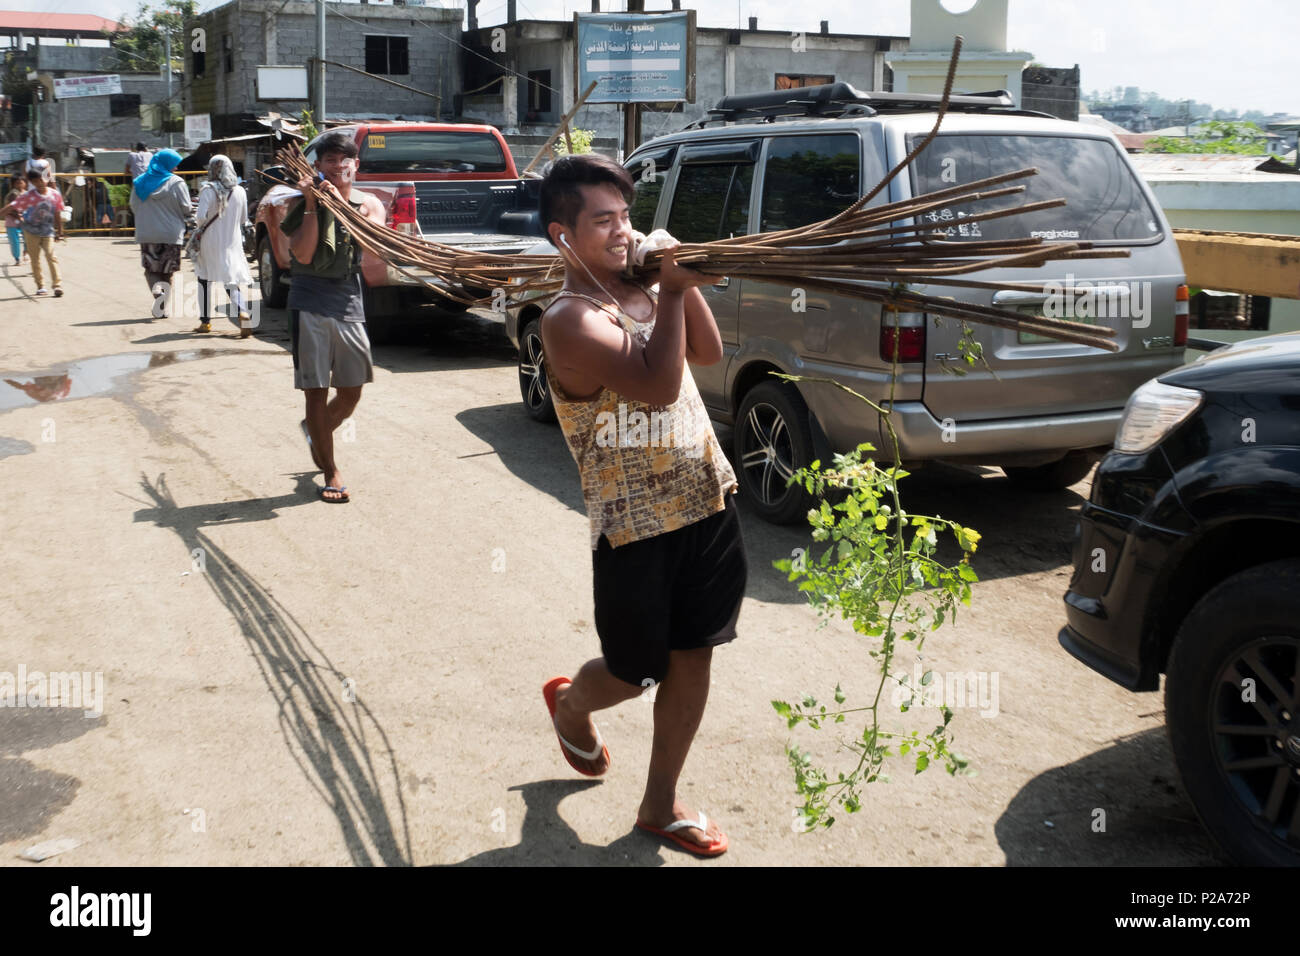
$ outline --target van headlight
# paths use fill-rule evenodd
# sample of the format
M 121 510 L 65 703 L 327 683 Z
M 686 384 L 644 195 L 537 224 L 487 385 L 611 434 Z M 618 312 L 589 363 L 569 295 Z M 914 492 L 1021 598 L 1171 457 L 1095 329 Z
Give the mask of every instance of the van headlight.
M 1145 452 L 1156 445 L 1197 410 L 1203 402 L 1203 392 L 1166 384 L 1153 380 L 1139 387 L 1128 400 L 1118 427 L 1114 447 L 1116 451 L 1131 453 Z

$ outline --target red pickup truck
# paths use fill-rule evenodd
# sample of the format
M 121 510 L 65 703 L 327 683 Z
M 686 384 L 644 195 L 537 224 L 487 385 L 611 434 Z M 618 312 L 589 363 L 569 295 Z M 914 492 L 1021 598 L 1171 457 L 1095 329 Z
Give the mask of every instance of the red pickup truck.
M 502 134 L 494 127 L 465 124 L 396 122 L 346 125 L 326 131 L 351 135 L 359 147 L 359 165 L 354 187 L 375 195 L 384 205 L 389 227 L 469 250 L 515 254 L 534 244 L 540 232 L 537 208 L 537 180 L 521 180 Z M 293 185 L 276 185 L 267 191 L 258 205 L 255 217 L 259 280 L 263 301 L 268 307 L 283 308 L 287 300 L 290 264 L 289 241 L 279 227 L 291 200 L 301 195 Z M 431 302 L 450 307 L 451 303 L 366 252 L 361 263 L 367 318 L 397 314 L 412 304 Z M 308 162 L 314 161 L 318 136 L 303 148 Z M 271 180 L 282 166 L 262 171 Z

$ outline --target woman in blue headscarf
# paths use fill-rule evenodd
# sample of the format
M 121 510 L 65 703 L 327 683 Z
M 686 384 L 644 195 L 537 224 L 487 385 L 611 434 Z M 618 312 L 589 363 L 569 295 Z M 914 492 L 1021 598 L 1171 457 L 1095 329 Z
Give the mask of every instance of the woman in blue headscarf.
M 135 220 L 135 238 L 141 247 L 141 261 L 151 293 L 155 298 L 153 316 L 166 317 L 173 276 L 179 269 L 186 225 L 193 220 L 193 210 L 189 190 L 183 180 L 172 172 L 182 159 L 178 152 L 164 148 L 154 155 L 146 171 L 134 179 L 129 201 Z

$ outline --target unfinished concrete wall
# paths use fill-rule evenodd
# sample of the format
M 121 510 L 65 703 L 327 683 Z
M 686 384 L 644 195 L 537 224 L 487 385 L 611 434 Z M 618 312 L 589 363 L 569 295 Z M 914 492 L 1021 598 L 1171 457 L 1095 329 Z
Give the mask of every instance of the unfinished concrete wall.
M 250 116 L 272 110 L 291 114 L 310 106 L 309 100 L 277 101 L 257 99 L 256 67 L 266 65 L 307 65 L 316 54 L 315 3 L 237 0 L 198 17 L 193 26 L 206 30 L 206 50 L 203 76 L 194 76 L 186 112 L 212 114 L 214 135 L 242 131 Z M 388 75 L 390 79 L 420 91 L 442 95 L 442 113 L 449 116 L 453 94 L 458 91 L 461 68 L 459 41 L 461 10 L 440 8 L 330 3 L 326 5 L 326 59 L 365 71 L 367 34 L 406 38 L 409 73 Z M 326 110 L 328 118 L 372 116 L 425 120 L 438 119 L 439 105 L 436 99 L 334 66 L 326 67 Z M 226 36 L 233 49 L 228 70 L 225 55 Z M 194 53 L 190 50 L 186 64 L 194 64 Z

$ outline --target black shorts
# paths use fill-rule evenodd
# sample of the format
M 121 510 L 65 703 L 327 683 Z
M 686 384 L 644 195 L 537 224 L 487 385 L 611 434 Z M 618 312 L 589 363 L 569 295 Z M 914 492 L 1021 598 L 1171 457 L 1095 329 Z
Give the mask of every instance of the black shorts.
M 643 687 L 662 681 L 667 671 L 670 651 L 710 647 L 732 641 L 747 581 L 747 563 L 733 494 L 726 494 L 726 509 L 683 528 L 613 549 L 603 534 L 593 555 L 593 583 L 596 627 L 607 667 L 616 678 Z

